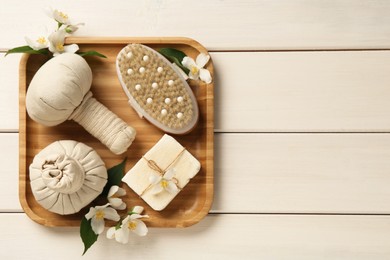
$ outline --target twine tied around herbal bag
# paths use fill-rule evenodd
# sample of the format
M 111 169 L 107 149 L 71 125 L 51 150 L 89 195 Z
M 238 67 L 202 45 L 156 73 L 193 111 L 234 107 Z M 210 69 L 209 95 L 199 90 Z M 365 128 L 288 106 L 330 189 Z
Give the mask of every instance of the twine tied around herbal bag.
M 147 162 L 148 167 L 159 174 L 160 176 L 149 184 L 149 186 L 139 195 L 141 196 L 148 190 L 156 185 L 160 185 L 162 186 L 157 188 L 158 192 L 155 193 L 158 193 L 165 189 L 169 192 L 175 192 L 176 190 L 180 190 L 182 189 L 178 184 L 178 180 L 174 177 L 163 178 L 170 170 L 174 170 L 174 168 L 170 169 L 171 166 L 176 163 L 176 162 L 182 155 L 182 154 L 187 150 L 183 147 L 182 151 L 178 154 L 170 164 L 164 169 L 161 168 L 154 160 L 150 160 L 144 157 L 145 156 L 141 157 Z M 170 184 L 172 183 L 174 184 L 175 188 Z

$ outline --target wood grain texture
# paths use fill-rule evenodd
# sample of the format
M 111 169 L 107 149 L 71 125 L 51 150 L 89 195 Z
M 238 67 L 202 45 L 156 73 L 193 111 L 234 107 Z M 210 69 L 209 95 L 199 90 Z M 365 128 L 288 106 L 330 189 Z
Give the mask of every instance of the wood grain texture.
M 38 0 L 34 1 L 22 0 L 16 6 L 12 0 L 2 0 L 0 31 L 7 37 L 0 37 L 0 48 L 8 48 L 23 45 L 25 35 L 44 33 L 46 26 L 54 25 L 45 15 L 42 9 L 49 6 L 65 11 L 74 22 L 85 22 L 86 26 L 75 33 L 80 36 L 136 36 L 140 37 L 149 36 L 184 36 L 194 38 L 201 42 L 210 50 L 321 49 L 355 49 L 390 48 L 390 3 L 385 0 L 365 1 L 343 0 L 338 1 L 306 0 L 291 0 L 271 1 L 267 0 L 219 1 L 202 0 L 198 1 L 149 0 L 143 1 L 131 1 L 111 0 L 109 6 L 106 1 L 87 0 L 81 1 L 73 0 L 54 3 L 48 0 Z
M 327 213 L 390 214 L 390 190 L 388 186 L 390 179 L 390 134 L 217 134 L 215 140 L 216 152 L 215 168 L 216 172 L 215 179 L 216 196 L 214 201 L 213 212 L 278 213 Z
M 143 43 L 153 48 L 160 48 L 169 46 L 184 51 L 188 56 L 195 57 L 200 52 L 206 51 L 199 43 L 187 38 L 175 38 L 165 39 L 161 38 L 147 39 L 122 38 L 115 40 L 93 38 L 80 40 L 80 49 L 84 51 L 93 49 L 106 55 L 107 59 L 88 57 L 87 60 L 94 76 L 91 90 L 96 98 L 137 131 L 136 139 L 126 153 L 119 156 L 112 153 L 102 144 L 73 121 L 67 121 L 58 126 L 46 127 L 31 120 L 27 115 L 25 105 L 25 92 L 34 74 L 45 61 L 46 57 L 34 55 L 23 57 L 20 67 L 20 97 L 19 101 L 20 119 L 19 152 L 20 156 L 19 193 L 20 201 L 24 210 L 32 219 L 41 224 L 49 226 L 78 226 L 83 215 L 87 213 L 88 208 L 83 209 L 80 213 L 66 216 L 61 216 L 46 210 L 37 203 L 32 193 L 29 183 L 28 168 L 36 154 L 42 149 L 51 143 L 58 140 L 75 140 L 83 143 L 95 149 L 109 168 L 119 163 L 123 158 L 127 157 L 126 172 L 161 138 L 164 133 L 143 119 L 139 118 L 138 114 L 129 107 L 128 100 L 118 80 L 115 64 L 117 55 L 122 48 L 128 43 Z M 209 212 L 213 198 L 213 134 L 214 123 L 213 84 L 206 85 L 193 80 L 190 85 L 197 99 L 199 107 L 199 123 L 191 133 L 174 138 L 201 162 L 201 170 L 170 204 L 161 212 L 154 211 L 126 185 L 127 193 L 124 199 L 129 208 L 139 205 L 145 207 L 145 213 L 151 217 L 146 221 L 149 226 L 160 227 L 186 227 L 197 223 Z M 101 205 L 106 203 L 104 198 L 98 198 L 93 205 Z M 212 74 L 213 68 L 211 61 L 207 66 Z M 77 39 L 68 39 L 68 42 L 77 42 Z
M 219 132 L 268 132 L 272 131 L 281 132 L 377 132 L 390 131 L 390 87 L 390 75 L 387 68 L 390 67 L 390 51 L 369 51 L 331 52 L 288 52 L 210 53 L 216 68 L 215 79 L 216 88 L 215 113 L 215 129 Z M 18 59 L 14 56 L 8 56 L 0 61 L 4 65 L 0 71 L 4 74 L 5 81 L 0 88 L 4 91 L 0 98 L 0 112 L 1 116 L 0 131 L 17 131 L 18 123 L 15 119 L 17 112 L 17 107 L 14 103 L 17 93 L 15 89 L 17 74 Z
M 18 176 L 16 173 L 18 169 L 18 162 L 17 164 L 19 158 L 18 153 L 18 133 L 0 133 L 0 164 L 2 167 L 1 173 L 0 190 L 0 212 L 21 212 L 20 204 L 18 198 Z
M 147 237 L 139 237 L 130 233 L 129 245 L 123 245 L 111 240 L 107 240 L 103 234 L 87 253 L 81 258 L 83 248 L 77 228 L 48 228 L 36 224 L 23 214 L 0 214 L 0 227 L 2 231 L 0 238 L 1 249 L 0 254 L 1 259 L 9 259 L 10 251 L 5 249 L 15 249 L 11 255 L 18 259 L 50 259 L 54 257 L 58 259 L 109 259 L 114 257 L 120 259 L 130 258 L 137 259 L 180 259 L 184 257 L 188 259 L 272 259 L 371 259 L 387 259 L 390 253 L 390 216 L 322 216 L 270 215 L 210 215 L 197 225 L 184 229 L 163 229 L 151 228 Z M 24 246 L 15 248 L 16 241 Z
M 11 131 L 9 132 L 17 131 L 18 127 L 18 101 L 18 67 L 21 55 L 17 54 L 4 57 L 2 56 L 5 54 L 0 52 L 0 77 L 1 81 L 0 88 L 1 93 L 0 96 L 0 132 Z
M 321 259 L 388 259 L 390 254 L 390 216 L 323 215 L 255 214 L 259 212 L 310 213 L 389 213 L 389 193 L 386 188 L 389 178 L 389 134 L 375 134 L 366 132 L 389 132 L 389 55 L 387 51 L 329 52 L 262 52 L 266 50 L 286 50 L 377 49 L 390 48 L 390 2 L 385 0 L 362 1 L 282 0 L 206 1 L 153 0 L 135 1 L 72 0 L 53 3 L 51 0 L 21 1 L 2 0 L 0 11 L 1 23 L 0 51 L 25 44 L 23 37 L 46 32 L 44 27 L 53 24 L 42 11 L 43 7 L 51 6 L 67 12 L 73 21 L 87 23 L 75 34 L 79 36 L 185 36 L 199 40 L 211 53 L 216 69 L 216 131 L 221 132 L 216 135 L 215 174 L 216 187 L 212 214 L 196 225 L 185 229 L 152 229 L 146 238 L 132 236 L 129 245 L 124 246 L 101 237 L 85 257 L 81 257 L 82 247 L 77 228 L 49 228 L 36 224 L 24 214 L 8 214 L 4 211 L 22 211 L 17 200 L 18 134 L 0 133 L 0 162 L 3 166 L 0 188 L 0 259 L 7 259 L 79 259 L 121 258 L 190 259 Z M 12 56 L 0 60 L 0 132 L 17 130 L 17 83 L 18 57 Z M 268 133 L 273 132 L 307 132 L 302 134 Z M 121 158 L 111 157 L 112 163 L 118 163 Z M 331 134 L 309 134 L 316 132 L 336 132 Z M 344 132 L 364 132 L 364 134 L 345 134 Z M 239 131 L 260 133 L 226 133 Z
M 390 131 L 390 74 L 387 70 L 390 66 L 390 51 L 369 51 L 335 52 L 279 52 L 217 53 L 212 54 L 216 70 L 216 95 L 215 107 L 216 118 L 215 127 L 217 131 L 226 132 L 373 132 Z
M 215 134 L 215 193 L 212 213 L 299 213 L 390 214 L 390 192 L 387 185 L 390 181 L 390 134 Z M 0 211 L 22 211 L 17 198 L 17 163 L 17 134 L 0 134 L 0 145 L 5 148 L 0 150 L 0 156 L 4 161 L 7 173 L 2 176 L 0 195 Z

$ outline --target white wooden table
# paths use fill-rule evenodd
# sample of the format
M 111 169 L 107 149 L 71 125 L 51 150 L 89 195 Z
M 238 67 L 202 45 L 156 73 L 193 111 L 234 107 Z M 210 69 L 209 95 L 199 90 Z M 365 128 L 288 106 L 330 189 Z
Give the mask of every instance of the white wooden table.
M 85 26 L 77 32 L 77 36 L 186 36 L 196 39 L 209 49 L 215 65 L 215 198 L 210 214 L 197 225 L 184 229 L 151 229 L 148 237 L 140 238 L 133 236 L 129 244 L 124 246 L 102 236 L 82 259 L 112 259 L 116 258 L 191 259 L 282 259 L 389 259 L 390 253 L 390 1 L 363 1 L 348 0 L 334 1 L 317 0 L 251 1 L 206 1 L 157 0 L 137 1 L 106 0 L 60 1 L 1 0 L 0 6 L 0 49 L 3 54 L 8 48 L 24 45 L 24 36 L 43 30 L 50 22 L 41 9 L 50 6 L 67 12 L 75 21 L 86 22 Z M 49 228 L 38 225 L 24 214 L 18 200 L 18 63 L 21 55 L 11 55 L 0 59 L 0 259 L 81 259 L 82 246 L 77 228 Z

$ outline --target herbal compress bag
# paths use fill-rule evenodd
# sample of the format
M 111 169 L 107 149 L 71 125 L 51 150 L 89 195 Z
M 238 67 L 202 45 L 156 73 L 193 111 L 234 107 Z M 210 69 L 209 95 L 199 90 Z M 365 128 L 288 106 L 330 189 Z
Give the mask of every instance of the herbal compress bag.
M 83 58 L 76 54 L 64 53 L 53 58 L 44 64 L 35 74 L 28 88 L 26 96 L 26 106 L 29 116 L 35 121 L 47 126 L 55 126 L 67 120 L 73 119 L 104 144 L 115 154 L 120 154 L 126 151 L 133 141 L 135 137 L 136 131 L 102 104 L 93 97 L 90 90 L 92 82 L 92 71 L 88 64 Z
M 70 140 L 61 140 L 50 144 L 38 153 L 34 158 L 32 163 L 29 168 L 30 183 L 33 194 L 38 203 L 43 207 L 52 212 L 63 215 L 72 214 L 77 212 L 94 200 L 102 191 L 107 181 L 107 171 L 104 163 L 98 154 L 90 147 L 82 143 Z

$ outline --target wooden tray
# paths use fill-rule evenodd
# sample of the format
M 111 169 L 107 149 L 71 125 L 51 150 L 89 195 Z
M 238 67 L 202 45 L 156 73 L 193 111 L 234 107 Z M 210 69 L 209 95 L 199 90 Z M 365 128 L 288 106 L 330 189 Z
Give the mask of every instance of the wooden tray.
M 73 121 L 68 121 L 54 127 L 46 127 L 33 121 L 28 117 L 25 106 L 25 96 L 27 88 L 34 74 L 47 59 L 44 55 L 24 55 L 20 63 L 19 110 L 19 150 L 20 154 L 19 171 L 19 196 L 22 207 L 28 216 L 33 220 L 46 226 L 79 226 L 81 219 L 88 212 L 89 206 L 76 214 L 63 216 L 52 213 L 43 208 L 36 202 L 31 190 L 28 169 L 35 155 L 42 149 L 56 140 L 69 139 L 82 142 L 94 148 L 102 158 L 108 168 L 118 164 L 127 156 L 126 172 L 161 138 L 164 133 L 143 119 L 139 118 L 136 112 L 130 107 L 117 77 L 115 66 L 116 56 L 121 49 L 129 43 L 141 43 L 155 49 L 163 47 L 170 47 L 182 50 L 188 55 L 195 58 L 199 52 L 208 52 L 205 48 L 195 41 L 187 38 L 67 38 L 67 43 L 78 43 L 81 51 L 95 50 L 106 55 L 107 59 L 95 57 L 85 57 L 93 72 L 93 81 L 91 89 L 97 99 L 130 125 L 134 127 L 137 131 L 136 139 L 126 153 L 119 156 L 112 153 L 96 139 L 86 132 L 83 128 Z M 150 227 L 186 227 L 196 223 L 206 216 L 211 206 L 213 198 L 213 129 L 214 117 L 213 113 L 214 101 L 214 88 L 213 83 L 207 85 L 199 81 L 189 81 L 190 85 L 198 101 L 200 113 L 199 125 L 188 135 L 174 137 L 201 162 L 202 169 L 196 176 L 163 211 L 159 212 L 154 211 L 125 184 L 121 184 L 128 192 L 124 199 L 129 208 L 138 205 L 145 207 L 145 213 L 151 217 L 145 223 Z M 105 202 L 103 198 L 99 198 L 90 205 L 99 205 Z M 211 60 L 206 68 L 213 74 L 213 66 Z M 119 213 L 125 214 L 125 211 Z

